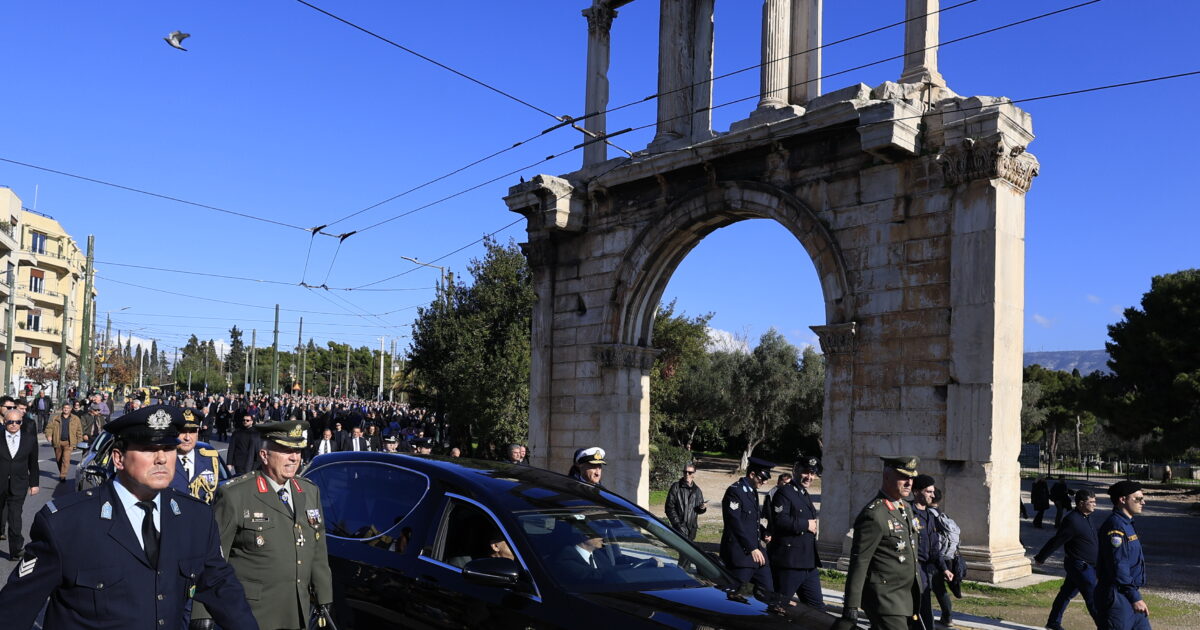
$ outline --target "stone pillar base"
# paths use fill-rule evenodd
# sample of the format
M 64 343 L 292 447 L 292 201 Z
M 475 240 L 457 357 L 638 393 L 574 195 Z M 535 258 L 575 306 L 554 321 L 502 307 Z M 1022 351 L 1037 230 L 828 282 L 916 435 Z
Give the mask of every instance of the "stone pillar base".
M 787 105 L 778 107 L 759 107 L 751 113 L 750 117 L 744 120 L 735 122 L 730 126 L 730 131 L 734 132 L 795 117 L 802 116 L 805 112 L 805 108 L 798 105 Z
M 996 584 L 1030 575 L 1032 572 L 1030 559 L 1025 555 L 1025 549 L 1021 547 L 1004 550 L 992 550 L 976 547 L 962 546 L 960 551 L 967 568 L 967 578 L 974 581 Z

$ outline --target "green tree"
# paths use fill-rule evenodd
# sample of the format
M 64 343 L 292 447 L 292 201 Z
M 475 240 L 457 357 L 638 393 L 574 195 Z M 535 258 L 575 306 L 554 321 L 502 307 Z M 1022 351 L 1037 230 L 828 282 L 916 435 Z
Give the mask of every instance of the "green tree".
M 1163 454 L 1177 454 L 1200 444 L 1200 269 L 1190 269 L 1154 277 L 1149 291 L 1143 295 L 1140 308 L 1126 308 L 1123 320 L 1109 326 L 1110 342 L 1106 344 L 1114 376 L 1101 382 L 1106 388 L 1111 419 L 1107 429 L 1127 440 L 1152 434 L 1154 449 Z
M 229 330 L 230 346 L 224 360 L 225 371 L 229 376 L 230 381 L 239 389 L 245 378 L 245 370 L 246 348 L 243 340 L 244 332 L 235 325 Z
M 1046 369 L 1036 364 L 1024 368 L 1024 381 L 1036 385 L 1040 393 L 1036 405 L 1039 411 L 1029 417 L 1041 416 L 1042 420 L 1037 430 L 1047 442 L 1051 461 L 1056 461 L 1063 434 L 1074 434 L 1075 450 L 1078 456 L 1080 438 L 1084 434 L 1090 434 L 1096 425 L 1097 417 L 1093 411 L 1094 405 L 1091 401 L 1094 396 L 1089 386 L 1077 370 L 1070 372 Z
M 746 442 L 740 462 L 740 469 L 746 469 L 748 459 L 757 447 L 779 432 L 790 419 L 789 412 L 799 390 L 799 351 L 773 328 L 763 334 L 757 347 L 741 361 L 731 386 L 732 404 L 729 429 L 731 434 L 742 437 Z
M 706 347 L 708 340 L 708 322 L 714 317 L 712 313 L 690 318 L 682 313 L 675 314 L 675 301 L 659 307 L 656 312 L 653 335 L 653 347 L 660 351 L 653 364 L 650 377 L 651 407 L 651 442 L 663 441 L 687 447 L 692 444 L 698 430 L 706 423 L 716 425 L 715 421 L 697 408 L 698 396 L 703 397 L 703 392 L 695 391 L 696 380 L 704 380 L 707 363 Z
M 531 310 L 535 299 L 530 272 L 523 254 L 512 241 L 506 246 L 486 237 L 484 259 L 473 259 L 467 268 L 474 282 L 468 286 L 461 282 L 448 282 L 431 305 L 420 309 L 414 327 L 407 368 L 414 384 L 414 402 L 431 410 L 447 425 L 452 444 L 490 458 L 507 442 L 524 441 L 528 433 Z

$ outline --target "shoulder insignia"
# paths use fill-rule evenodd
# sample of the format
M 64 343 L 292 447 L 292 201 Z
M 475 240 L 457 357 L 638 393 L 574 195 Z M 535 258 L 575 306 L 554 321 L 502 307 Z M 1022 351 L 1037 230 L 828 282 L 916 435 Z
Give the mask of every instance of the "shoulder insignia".
M 1134 541 L 1138 540 L 1138 535 L 1134 534 L 1128 536 L 1128 541 Z
M 211 457 L 218 456 L 219 452 L 214 449 L 210 449 L 202 448 L 198 450 L 200 455 L 206 457 Z
M 293 485 L 294 487 L 297 492 L 303 492 L 303 490 L 300 483 L 298 482 L 296 478 L 292 478 Z
M 259 493 L 266 493 L 269 491 L 269 487 L 265 478 L 261 476 L 256 476 L 257 489 Z
M 51 514 L 55 513 L 59 510 L 55 504 L 54 500 L 50 500 L 46 505 L 46 507 Z
M 1123 537 L 1125 536 L 1125 532 L 1121 530 L 1111 530 L 1107 533 L 1110 535 L 1114 535 Z
M 739 502 L 734 501 L 729 502 L 730 509 L 734 510 L 738 510 L 740 506 Z
M 102 506 L 100 514 L 100 518 L 106 520 L 112 520 L 112 504 L 106 501 Z
M 29 557 L 21 562 L 18 567 L 18 577 L 22 578 L 30 574 L 36 566 L 37 561 L 37 557 Z
M 777 506 L 775 506 L 774 511 L 777 513 L 781 513 L 783 509 L 783 506 L 781 505 Z
M 893 511 L 896 509 L 895 506 L 890 500 L 884 499 L 883 502 L 885 504 L 889 511 Z
M 179 505 L 175 499 L 171 497 L 169 504 L 173 514 L 177 516 L 181 515 L 181 511 Z
M 1123 536 L 1117 535 L 1113 535 L 1110 537 L 1110 541 L 1113 547 L 1119 547 L 1123 544 L 1124 540 Z

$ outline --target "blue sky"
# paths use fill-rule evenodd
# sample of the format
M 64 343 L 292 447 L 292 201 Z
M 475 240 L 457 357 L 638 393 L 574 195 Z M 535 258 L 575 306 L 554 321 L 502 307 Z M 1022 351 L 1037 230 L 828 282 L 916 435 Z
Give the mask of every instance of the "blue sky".
M 29 163 L 304 227 L 329 223 L 544 130 L 553 120 L 290 0 L 253 1 L 0 3 L 0 48 L 6 93 L 0 108 L 0 158 Z M 570 172 L 581 164 L 579 151 L 524 169 L 581 141 L 576 133 L 561 129 L 452 177 L 336 224 L 329 231 L 361 230 L 336 251 L 337 240 L 0 162 L 0 181 L 37 209 L 58 218 L 80 243 L 96 234 L 100 313 L 131 307 L 114 315 L 114 326 L 173 348 L 191 332 L 220 339 L 231 323 L 269 338 L 273 304 L 283 307 L 282 343 L 295 343 L 297 317 L 305 318 L 305 336 L 379 347 L 379 335 L 406 341 L 415 306 L 429 302 L 437 271 L 423 267 L 372 288 L 388 291 L 309 291 L 298 282 L 351 288 L 415 268 L 399 256 L 432 261 L 516 220 L 500 199 L 520 175 Z M 1193 114 L 1200 77 L 1029 103 L 1038 139 L 1029 147 L 1043 165 L 1027 201 L 1026 350 L 1100 349 L 1120 308 L 1136 304 L 1154 275 L 1196 266 L 1200 203 L 1191 191 L 1200 119 Z M 1193 26 L 1200 20 L 1200 2 L 1105 0 L 1070 12 L 942 48 L 941 70 L 957 93 L 1023 98 L 1200 69 Z M 583 0 L 442 3 L 324 0 L 319 6 L 554 113 L 581 114 L 586 27 Z M 715 311 L 714 326 L 752 339 L 774 326 L 798 344 L 813 341 L 808 327 L 824 318 L 814 271 L 799 244 L 777 225 L 751 220 L 708 236 L 679 267 L 665 295 L 689 314 Z M 658 1 L 639 0 L 621 10 L 613 30 L 612 105 L 638 100 L 654 92 Z M 758 63 L 759 1 L 719 0 L 715 63 L 718 74 Z M 980 0 L 942 14 L 942 41 L 1074 4 L 1055 0 Z M 901 0 L 842 0 L 826 2 L 825 39 L 831 41 L 903 19 Z M 825 49 L 826 74 L 900 53 L 901 28 Z M 859 82 L 874 85 L 898 77 L 901 63 L 893 61 L 828 79 L 826 91 Z M 758 73 L 751 71 L 716 83 L 715 104 L 756 94 Z M 653 102 L 610 114 L 610 130 L 651 123 Z M 275 285 L 150 271 L 110 263 L 152 266 L 296 283 Z M 715 110 L 718 131 L 749 114 L 753 101 Z M 438 262 L 460 273 L 483 248 L 475 244 Z M 176 28 L 192 34 L 185 53 L 171 49 L 161 38 Z M 475 186 L 475 190 L 371 229 L 362 228 Z M 649 142 L 650 131 L 622 135 L 619 144 L 637 150 Z M 497 235 L 522 240 L 520 222 Z

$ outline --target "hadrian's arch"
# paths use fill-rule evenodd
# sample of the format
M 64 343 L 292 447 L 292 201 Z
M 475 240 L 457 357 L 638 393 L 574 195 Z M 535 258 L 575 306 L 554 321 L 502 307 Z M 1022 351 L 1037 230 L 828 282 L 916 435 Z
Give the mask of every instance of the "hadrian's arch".
M 937 8 L 937 0 L 907 0 L 906 57 L 900 80 L 873 87 L 857 84 L 822 94 L 788 87 L 819 75 L 819 59 L 787 53 L 819 44 L 820 0 L 764 0 L 763 94 L 756 109 L 726 132 L 714 133 L 702 111 L 708 92 L 677 89 L 711 74 L 711 0 L 664 0 L 659 89 L 676 97 L 659 101 L 659 132 L 648 148 L 631 158 L 608 159 L 603 141 L 588 144 L 583 169 L 559 176 L 540 175 L 511 189 L 505 203 L 527 218 L 527 252 L 538 298 L 533 312 L 530 426 L 531 457 L 536 465 L 566 471 L 575 448 L 600 444 L 608 450 L 607 486 L 645 505 L 647 496 L 652 313 L 673 271 L 690 250 L 711 231 L 747 218 L 768 218 L 786 227 L 805 248 L 820 278 L 826 321 L 811 322 L 827 361 L 820 547 L 831 560 L 840 557 L 854 515 L 879 486 L 880 455 L 913 454 L 922 457 L 922 468 L 940 479 L 963 530 L 964 554 L 974 577 L 999 581 L 1029 572 L 1017 532 L 1024 257 L 1024 198 L 1039 165 L 1025 149 L 1033 138 L 1029 116 L 1003 99 L 959 96 L 947 88 L 936 68 L 936 49 L 921 50 L 920 41 L 937 41 L 937 20 L 919 17 Z M 596 1 L 585 13 L 589 27 L 588 113 L 605 109 L 608 30 L 621 2 Z M 585 124 L 597 138 L 605 135 L 603 116 L 592 116 Z

